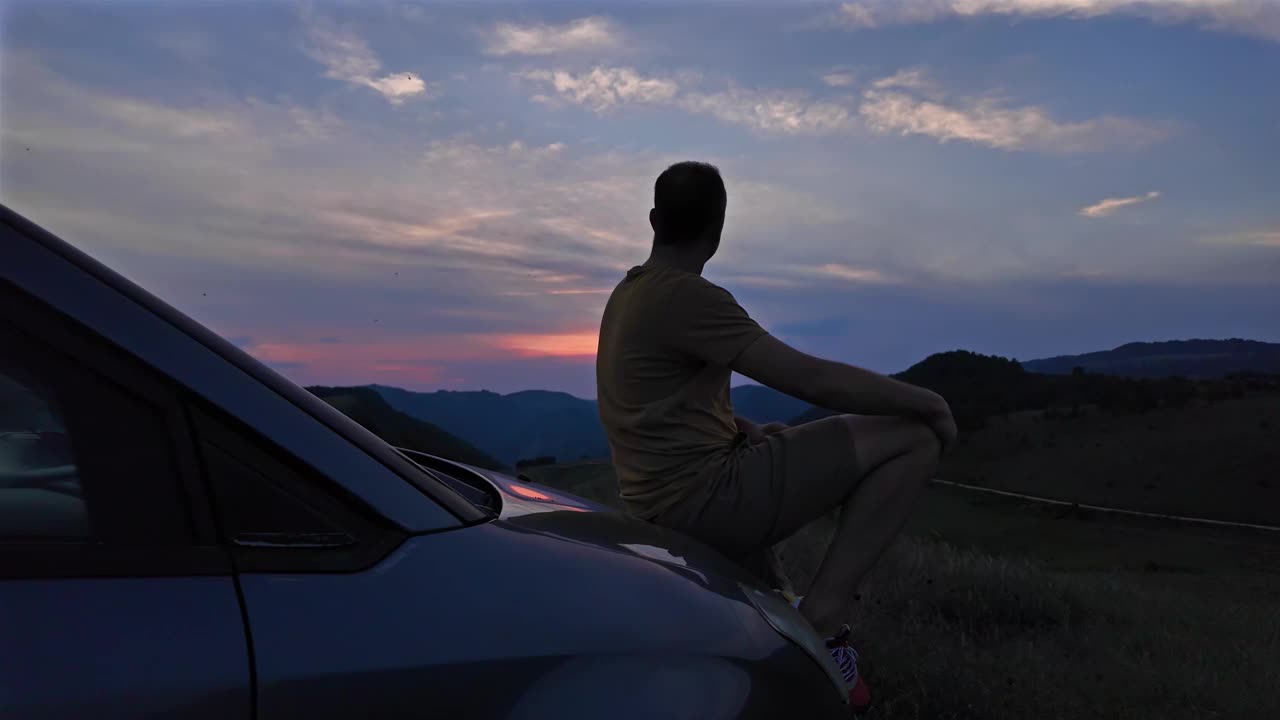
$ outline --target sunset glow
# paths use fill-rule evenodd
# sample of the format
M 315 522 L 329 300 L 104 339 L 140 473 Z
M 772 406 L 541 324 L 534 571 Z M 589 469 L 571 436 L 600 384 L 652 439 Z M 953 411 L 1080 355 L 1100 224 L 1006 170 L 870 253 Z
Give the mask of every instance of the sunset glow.
M 499 346 L 527 357 L 593 358 L 597 352 L 598 342 L 598 332 L 581 332 L 577 333 L 534 335 L 513 335 L 499 340 Z

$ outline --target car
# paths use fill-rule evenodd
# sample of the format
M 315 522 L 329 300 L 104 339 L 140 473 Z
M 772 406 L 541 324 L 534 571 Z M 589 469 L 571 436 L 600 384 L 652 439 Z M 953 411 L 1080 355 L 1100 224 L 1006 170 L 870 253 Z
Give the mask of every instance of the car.
M 7 718 L 430 718 L 617 718 L 846 717 L 846 688 L 821 639 L 782 597 L 717 553 L 690 538 L 544 486 L 421 453 L 393 448 L 319 399 L 110 269 L 10 210 L 0 206 L 0 669 L 0 714 Z

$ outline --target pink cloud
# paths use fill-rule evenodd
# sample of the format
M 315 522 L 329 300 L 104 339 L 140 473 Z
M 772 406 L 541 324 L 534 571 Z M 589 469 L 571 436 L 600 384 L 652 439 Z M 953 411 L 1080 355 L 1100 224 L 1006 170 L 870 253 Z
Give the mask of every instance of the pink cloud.
M 584 332 L 539 334 L 518 334 L 508 335 L 499 339 L 500 347 L 517 353 L 525 357 L 595 358 L 598 342 L 598 333 L 594 331 Z

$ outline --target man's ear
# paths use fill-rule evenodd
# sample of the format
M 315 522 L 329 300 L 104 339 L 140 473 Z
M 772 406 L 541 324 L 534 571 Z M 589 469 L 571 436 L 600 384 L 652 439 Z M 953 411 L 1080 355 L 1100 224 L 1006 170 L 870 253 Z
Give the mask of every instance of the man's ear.
M 652 230 L 656 233 L 658 230 L 658 212 L 655 207 L 649 211 L 649 220 Z

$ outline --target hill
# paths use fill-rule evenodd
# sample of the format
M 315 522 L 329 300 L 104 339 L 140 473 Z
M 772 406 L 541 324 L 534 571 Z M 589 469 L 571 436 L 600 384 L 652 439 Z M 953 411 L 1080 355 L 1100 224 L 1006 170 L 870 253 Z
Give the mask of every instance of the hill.
M 1030 373 L 1014 360 L 962 351 L 952 351 L 933 355 L 892 377 L 916 385 L 928 388 L 943 395 L 948 401 L 962 430 L 980 427 L 987 416 L 1043 406 L 1047 399 L 1046 394 L 1059 379 Z M 821 408 L 812 407 L 794 419 L 790 424 L 798 424 L 830 415 L 831 411 Z
M 1109 413 L 1088 405 L 1074 412 L 1032 411 L 991 418 L 983 428 L 968 434 L 944 461 L 938 475 L 947 480 L 1075 502 L 1161 513 L 1275 525 L 1280 525 L 1280 415 L 1280 394 L 1257 392 L 1238 398 L 1193 401 L 1181 406 L 1168 406 L 1138 413 Z
M 457 391 L 415 392 L 389 386 L 373 385 L 372 389 L 394 408 L 415 418 L 447 428 L 460 438 L 509 465 L 525 458 L 548 456 L 571 461 L 582 457 L 607 457 L 607 443 L 599 421 L 595 402 L 560 392 L 533 390 L 504 395 L 487 391 Z
M 390 386 L 372 385 L 371 389 L 397 410 L 420 420 L 443 427 L 472 445 L 510 465 L 522 459 L 552 457 L 562 461 L 608 457 L 609 451 L 595 402 L 560 392 L 530 390 L 504 395 L 487 391 L 452 391 L 416 392 Z M 784 421 L 803 410 L 805 403 L 759 385 L 745 385 L 731 389 L 731 396 L 736 412 L 756 422 Z
M 430 423 L 418 420 L 396 410 L 374 391 L 363 387 L 317 387 L 306 388 L 311 392 L 390 444 L 493 470 L 506 470 L 505 465 L 461 439 Z
M 1023 367 L 1031 372 L 1051 374 L 1070 374 L 1077 366 L 1089 372 L 1129 377 L 1148 378 L 1177 376 L 1208 379 L 1223 378 L 1234 373 L 1280 374 L 1280 344 L 1238 339 L 1220 340 L 1192 340 L 1146 343 L 1130 343 L 1111 350 L 1075 355 L 1060 356 L 1025 362 Z
M 1256 390 L 1268 391 L 1280 387 L 1280 378 L 1267 375 L 1235 374 L 1224 380 L 1190 379 L 1179 377 L 1157 378 L 1133 378 L 1104 375 L 1077 369 L 1069 375 L 1053 375 L 1029 372 L 1015 360 L 963 351 L 952 351 L 931 356 L 894 377 L 938 392 L 948 400 L 962 433 L 982 428 L 989 418 L 1021 411 L 1054 409 L 1077 414 L 1080 408 L 1091 405 L 1114 414 L 1149 412 L 1164 407 L 1180 408 L 1197 401 L 1215 402 L 1232 397 L 1238 398 Z M 827 409 L 811 408 L 792 420 L 792 425 L 833 414 Z

